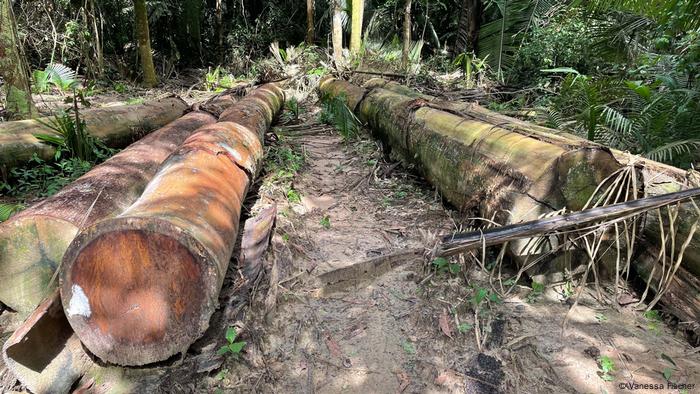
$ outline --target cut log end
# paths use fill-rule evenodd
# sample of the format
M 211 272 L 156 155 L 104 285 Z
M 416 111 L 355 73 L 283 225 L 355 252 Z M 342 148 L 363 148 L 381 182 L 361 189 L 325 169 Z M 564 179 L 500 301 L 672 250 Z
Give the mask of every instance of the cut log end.
M 213 309 L 219 276 L 218 269 L 208 262 L 212 260 L 193 239 L 166 222 L 150 222 L 137 218 L 124 218 L 99 224 L 80 236 L 76 245 L 85 245 L 76 253 L 70 249 L 66 257 L 72 264 L 64 270 L 61 291 L 64 309 L 75 332 L 92 352 L 105 361 L 121 365 L 142 365 L 163 360 L 184 350 L 183 345 L 191 343 L 207 329 L 209 315 L 200 315 Z
M 0 228 L 0 278 L 6 278 L 0 287 L 0 301 L 15 311 L 26 314 L 30 313 L 56 286 L 58 281 L 50 282 L 61 261 L 64 252 L 78 231 L 76 226 L 62 219 L 38 215 L 36 216 L 18 216 L 5 223 Z

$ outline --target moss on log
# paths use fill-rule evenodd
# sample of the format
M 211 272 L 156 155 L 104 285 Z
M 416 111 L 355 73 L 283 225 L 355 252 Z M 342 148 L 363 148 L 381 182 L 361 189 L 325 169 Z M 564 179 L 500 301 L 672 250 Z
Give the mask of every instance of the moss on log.
M 163 360 L 188 348 L 207 328 L 210 317 L 217 305 L 218 296 L 234 247 L 242 203 L 263 154 L 260 130 L 268 129 L 273 117 L 281 108 L 284 93 L 274 85 L 265 85 L 226 111 L 218 123 L 201 128 L 164 162 L 157 174 L 139 199 L 119 216 L 101 221 L 81 231 L 69 247 L 63 260 L 61 295 L 66 316 L 77 335 L 88 349 L 102 360 L 121 365 L 141 365 Z
M 188 105 L 180 98 L 172 97 L 148 103 L 133 105 L 124 105 L 82 110 L 81 115 L 86 124 L 88 133 L 102 140 L 110 147 L 121 148 L 137 140 L 142 136 L 169 123 L 182 116 Z M 39 134 L 56 134 L 53 130 L 46 125 L 51 124 L 52 118 L 44 118 L 0 123 L 0 166 L 9 169 L 28 162 L 34 154 L 45 160 L 51 159 L 55 151 L 53 147 L 38 140 L 34 135 Z
M 0 225 L 0 274 L 3 284 L 0 288 L 0 301 L 17 311 L 28 313 L 57 285 L 57 281 L 49 283 L 68 246 L 81 227 L 90 225 L 103 218 L 119 214 L 137 199 L 156 172 L 160 164 L 189 136 L 198 128 L 215 122 L 215 118 L 204 112 L 192 112 L 152 133 L 96 167 L 66 187 L 57 194 L 14 216 L 8 221 Z

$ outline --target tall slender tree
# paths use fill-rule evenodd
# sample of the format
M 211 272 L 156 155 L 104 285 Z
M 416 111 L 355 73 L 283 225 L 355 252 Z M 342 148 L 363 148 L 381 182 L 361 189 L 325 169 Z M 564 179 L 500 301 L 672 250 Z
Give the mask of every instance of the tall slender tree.
M 356 55 L 360 52 L 362 39 L 363 18 L 364 12 L 364 0 L 352 0 L 352 23 L 351 32 L 350 49 L 351 53 Z
M 183 0 L 182 18 L 184 23 L 186 46 L 189 50 L 191 56 L 196 57 L 197 61 L 193 62 L 198 64 L 201 60 L 202 54 L 201 24 L 202 6 L 202 0 Z
M 481 0 L 462 0 L 457 32 L 453 54 L 456 55 L 463 52 L 476 52 L 478 48 L 478 41 L 481 18 L 481 11 L 482 7 Z
M 145 0 L 134 0 L 135 22 L 135 29 L 143 75 L 143 84 L 150 87 L 157 85 L 158 81 L 156 75 L 152 57 L 148 22 L 148 18 Z
M 336 64 L 337 65 L 341 63 L 343 58 L 343 28 L 342 17 L 343 11 L 341 3 L 341 0 L 333 0 L 333 8 L 332 31 L 332 37 L 333 57 Z
M 315 0 L 306 0 L 307 22 L 306 39 L 306 43 L 310 45 L 314 43 L 315 39 L 315 29 L 314 25 L 315 21 Z
M 6 109 L 13 117 L 20 118 L 29 118 L 36 115 L 36 111 L 31 94 L 31 89 L 25 60 L 21 50 L 16 30 L 16 24 L 12 9 L 11 0 L 0 0 L 0 74 L 3 78 L 6 102 Z
M 403 30 L 403 39 L 402 62 L 402 66 L 405 70 L 409 64 L 409 56 L 411 45 L 411 35 L 412 15 L 411 11 L 412 5 L 412 0 L 405 0 L 405 8 Z

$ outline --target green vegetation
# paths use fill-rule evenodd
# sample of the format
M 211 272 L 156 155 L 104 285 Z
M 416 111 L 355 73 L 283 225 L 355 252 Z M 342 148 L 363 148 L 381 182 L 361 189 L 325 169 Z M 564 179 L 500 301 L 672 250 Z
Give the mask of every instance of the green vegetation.
M 227 344 L 221 347 L 216 353 L 220 355 L 225 355 L 230 354 L 236 359 L 238 359 L 242 350 L 246 346 L 247 342 L 245 341 L 236 342 L 237 337 L 237 333 L 235 327 L 229 327 L 226 332 L 225 337 Z
M 360 126 L 360 122 L 350 108 L 346 104 L 346 96 L 342 94 L 335 97 L 322 97 L 322 111 L 319 116 L 319 121 L 332 126 L 338 131 L 345 140 L 353 139 L 357 136 Z
M 614 377 L 610 374 L 615 372 L 615 364 L 613 360 L 608 356 L 603 355 L 598 358 L 599 372 L 599 376 L 605 381 L 614 381 Z
M 447 259 L 442 257 L 438 257 L 433 260 L 432 264 L 434 268 L 438 275 L 445 274 L 449 272 L 450 274 L 454 275 L 458 274 L 461 270 L 461 265 L 456 263 L 450 263 Z

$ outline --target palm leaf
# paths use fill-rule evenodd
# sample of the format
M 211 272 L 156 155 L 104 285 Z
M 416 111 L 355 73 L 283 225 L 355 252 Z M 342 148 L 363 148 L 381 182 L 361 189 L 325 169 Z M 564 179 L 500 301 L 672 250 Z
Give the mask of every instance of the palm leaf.
M 675 153 L 676 156 L 684 154 L 691 153 L 700 149 L 700 139 L 695 139 L 693 140 L 685 140 L 672 142 L 656 148 L 644 154 L 644 157 L 657 161 L 666 162 L 672 162 Z
M 25 207 L 20 204 L 14 204 L 0 203 L 0 222 L 3 222 L 9 219 L 11 216 L 20 211 Z

